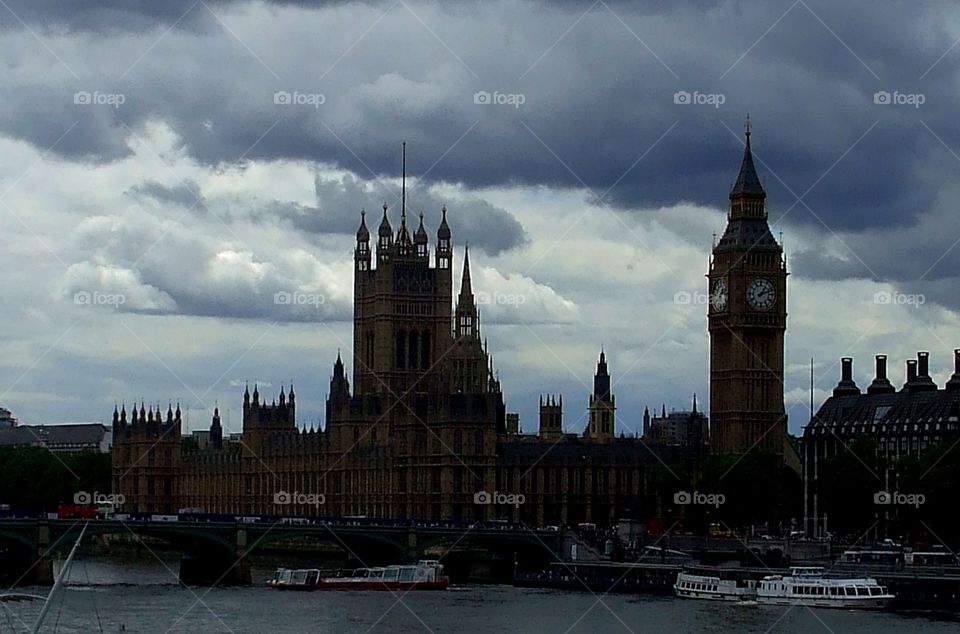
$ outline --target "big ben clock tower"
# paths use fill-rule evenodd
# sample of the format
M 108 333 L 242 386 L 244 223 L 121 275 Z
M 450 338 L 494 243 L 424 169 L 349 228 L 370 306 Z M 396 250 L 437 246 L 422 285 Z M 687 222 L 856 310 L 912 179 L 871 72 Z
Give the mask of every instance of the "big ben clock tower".
M 768 225 L 765 203 L 766 195 L 755 170 L 752 154 L 748 119 L 744 155 L 738 177 L 730 193 L 730 207 L 725 232 L 713 249 L 708 277 L 710 301 L 708 311 L 710 342 L 710 413 L 711 441 L 715 453 L 740 454 L 753 450 L 763 450 L 779 455 L 784 453 L 787 425 L 784 403 L 783 375 L 784 371 L 784 335 L 786 327 L 786 267 L 782 247 L 774 238 Z

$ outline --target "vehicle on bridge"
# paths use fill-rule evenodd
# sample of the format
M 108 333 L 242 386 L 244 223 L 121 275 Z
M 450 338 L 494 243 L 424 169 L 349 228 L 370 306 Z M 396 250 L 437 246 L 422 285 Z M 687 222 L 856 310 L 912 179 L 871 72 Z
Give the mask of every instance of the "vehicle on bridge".
M 838 563 L 843 564 L 848 564 L 887 567 L 894 569 L 899 569 L 903 567 L 904 561 L 904 555 L 903 551 L 887 548 L 879 549 L 851 549 L 843 552 Z
M 955 567 L 960 566 L 960 558 L 953 552 L 940 545 L 935 545 L 926 549 L 909 551 L 904 554 L 905 562 L 908 566 L 939 567 Z
M 318 569 L 295 569 L 279 568 L 272 579 L 267 581 L 267 587 L 284 590 L 442 590 L 449 587 L 449 577 L 444 574 L 444 567 L 436 560 L 422 560 L 415 565 L 396 565 L 374 568 L 342 569 L 326 573 Z
M 91 504 L 62 504 L 58 506 L 57 519 L 82 519 L 86 520 L 95 519 L 100 519 L 104 517 L 97 505 Z

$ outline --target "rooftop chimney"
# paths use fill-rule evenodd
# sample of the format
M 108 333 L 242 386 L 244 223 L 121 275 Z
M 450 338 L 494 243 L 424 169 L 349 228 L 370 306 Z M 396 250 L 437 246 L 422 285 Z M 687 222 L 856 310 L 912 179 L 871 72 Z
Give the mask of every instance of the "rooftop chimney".
M 867 389 L 867 394 L 891 393 L 896 391 L 894 386 L 890 382 L 887 377 L 886 366 L 887 355 L 879 354 L 875 358 L 876 368 L 875 377 L 873 381 Z M 958 388 L 960 388 L 960 379 L 958 379 Z
M 945 386 L 946 389 L 951 391 L 956 390 L 960 390 L 960 348 L 954 350 L 954 362 L 955 366 L 954 373 L 948 381 Z
M 852 365 L 853 359 L 850 357 L 844 357 L 841 359 L 842 369 L 841 379 L 833 391 L 833 396 L 838 396 L 859 395 L 861 391 L 852 378 Z
M 937 385 L 929 375 L 929 352 L 921 351 L 918 354 L 918 370 L 916 380 L 916 386 L 914 389 L 918 391 L 933 390 L 937 390 Z
M 917 369 L 917 360 L 913 359 L 906 360 L 906 381 L 902 388 L 904 390 L 913 391 L 916 385 Z

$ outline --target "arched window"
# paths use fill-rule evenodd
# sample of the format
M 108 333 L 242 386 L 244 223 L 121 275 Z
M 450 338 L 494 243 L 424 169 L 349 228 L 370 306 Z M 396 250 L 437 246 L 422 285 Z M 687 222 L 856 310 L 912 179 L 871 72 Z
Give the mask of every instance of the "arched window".
M 431 364 L 430 337 L 430 332 L 426 330 L 421 332 L 420 343 L 420 367 L 427 370 Z
M 405 330 L 401 329 L 396 333 L 396 344 L 395 348 L 396 360 L 395 366 L 397 370 L 406 368 L 407 359 L 406 352 L 407 337 Z
M 408 367 L 411 369 L 417 369 L 419 365 L 418 357 L 419 353 L 419 332 L 415 330 L 411 330 L 409 333 L 408 360 Z

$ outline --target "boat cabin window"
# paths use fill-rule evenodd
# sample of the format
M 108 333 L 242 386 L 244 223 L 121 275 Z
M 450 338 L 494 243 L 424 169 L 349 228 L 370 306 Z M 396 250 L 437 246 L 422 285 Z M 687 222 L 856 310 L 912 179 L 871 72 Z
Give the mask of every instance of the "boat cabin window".
M 384 581 L 397 581 L 399 574 L 399 569 L 391 569 L 384 571 L 383 576 Z
M 406 567 L 401 569 L 400 573 L 399 580 L 405 582 L 413 581 L 415 572 L 415 568 L 411 567 Z
M 373 570 L 369 571 L 369 578 L 374 579 L 382 579 L 384 575 L 384 571 L 382 569 Z

